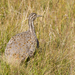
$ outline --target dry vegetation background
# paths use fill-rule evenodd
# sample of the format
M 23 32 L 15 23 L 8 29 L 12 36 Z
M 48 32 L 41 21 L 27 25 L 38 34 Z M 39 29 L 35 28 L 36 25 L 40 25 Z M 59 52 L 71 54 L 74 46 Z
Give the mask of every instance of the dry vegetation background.
M 0 0 L 0 75 L 75 75 L 75 0 Z M 22 65 L 17 67 L 13 67 L 8 64 L 4 62 L 3 57 L 6 45 L 12 36 L 16 35 L 15 34 L 23 32 L 27 30 L 28 28 L 28 20 L 27 18 L 30 13 L 31 13 L 34 12 L 38 14 L 44 16 L 41 18 L 37 18 L 34 23 L 35 25 L 36 34 L 38 39 L 39 39 L 40 47 L 39 49 L 36 49 L 36 54 L 27 62 L 26 62 Z

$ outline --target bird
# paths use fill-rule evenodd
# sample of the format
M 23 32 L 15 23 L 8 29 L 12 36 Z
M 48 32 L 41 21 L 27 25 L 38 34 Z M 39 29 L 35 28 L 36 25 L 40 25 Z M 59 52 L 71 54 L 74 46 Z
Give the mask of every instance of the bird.
M 42 17 L 42 15 L 38 15 L 35 13 L 31 13 L 28 18 L 28 22 L 29 28 L 27 31 L 20 33 L 17 34 L 11 38 L 7 44 L 6 48 L 5 49 L 5 56 L 6 60 L 10 63 L 12 63 L 16 62 L 16 61 L 20 63 L 25 60 L 29 57 L 32 57 L 34 54 L 36 47 L 36 46 L 39 47 L 39 42 L 36 35 L 34 25 L 34 20 L 38 17 Z

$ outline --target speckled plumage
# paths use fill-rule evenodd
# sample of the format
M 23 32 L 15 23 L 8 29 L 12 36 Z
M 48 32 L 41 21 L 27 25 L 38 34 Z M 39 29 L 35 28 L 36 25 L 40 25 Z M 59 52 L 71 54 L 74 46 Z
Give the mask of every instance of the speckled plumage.
M 35 14 L 37 13 L 31 13 L 29 16 L 29 21 L 28 19 L 29 23 L 28 21 L 29 25 L 29 30 L 25 32 L 20 33 L 12 37 L 9 41 L 6 47 L 5 52 L 5 56 L 8 61 L 9 63 L 9 61 L 14 59 L 19 61 L 19 62 L 23 61 L 27 58 L 33 56 L 33 55 L 35 51 L 36 45 L 38 42 L 35 32 L 33 21 L 34 21 L 36 17 L 40 17 L 42 16 Z

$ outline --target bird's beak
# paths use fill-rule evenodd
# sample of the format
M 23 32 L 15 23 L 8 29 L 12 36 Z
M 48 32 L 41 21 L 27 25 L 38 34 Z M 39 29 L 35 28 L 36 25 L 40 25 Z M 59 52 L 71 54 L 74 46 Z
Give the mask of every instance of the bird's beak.
M 42 15 L 37 15 L 37 17 L 42 17 Z

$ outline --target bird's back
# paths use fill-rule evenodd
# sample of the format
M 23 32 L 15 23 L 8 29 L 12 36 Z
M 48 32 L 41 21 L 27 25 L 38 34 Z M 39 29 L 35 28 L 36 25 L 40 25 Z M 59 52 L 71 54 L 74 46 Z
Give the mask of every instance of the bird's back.
M 25 31 L 27 32 L 20 33 L 12 37 L 9 41 L 5 50 L 5 57 L 9 60 L 13 58 L 19 60 L 19 62 L 23 61 L 24 60 L 30 56 L 32 56 L 33 55 L 35 51 L 35 47 L 37 42 L 37 38 L 35 34 L 31 34 L 31 32 L 29 31 Z

